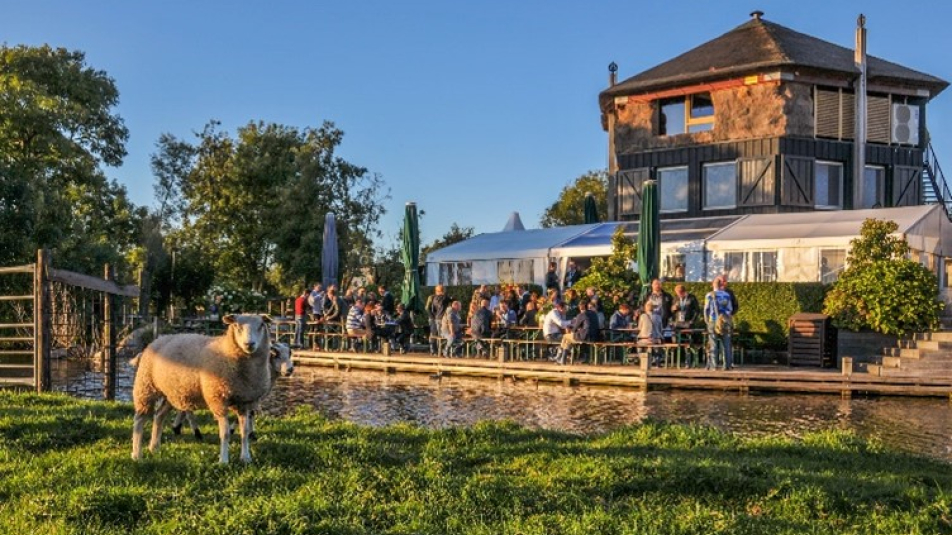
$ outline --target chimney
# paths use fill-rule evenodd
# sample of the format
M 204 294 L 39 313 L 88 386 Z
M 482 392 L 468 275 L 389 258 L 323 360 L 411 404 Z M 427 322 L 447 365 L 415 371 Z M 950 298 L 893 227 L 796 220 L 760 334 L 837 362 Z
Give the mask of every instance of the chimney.
M 764 12 L 760 10 L 756 10 L 750 13 L 751 18 L 758 21 L 761 20 L 761 19 L 764 14 Z

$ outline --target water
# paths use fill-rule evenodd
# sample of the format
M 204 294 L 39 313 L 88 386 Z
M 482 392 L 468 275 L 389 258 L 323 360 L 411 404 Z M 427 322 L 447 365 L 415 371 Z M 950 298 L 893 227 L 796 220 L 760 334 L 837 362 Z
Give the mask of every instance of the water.
M 329 417 L 381 427 L 396 422 L 409 422 L 432 428 L 470 425 L 481 420 L 511 420 L 528 427 L 580 433 L 598 433 L 649 419 L 673 422 L 709 425 L 745 436 L 776 434 L 797 437 L 811 431 L 834 429 L 852 430 L 860 436 L 876 440 L 892 448 L 952 461 L 952 403 L 943 399 L 883 397 L 842 399 L 836 396 L 788 394 L 742 394 L 726 392 L 677 390 L 645 392 L 633 389 L 577 386 L 519 381 L 449 377 L 435 379 L 425 375 L 353 371 L 298 366 L 293 377 L 280 380 L 262 408 L 269 415 L 281 415 L 307 404 Z M 84 398 L 102 398 L 102 375 L 83 361 L 58 364 L 54 369 L 56 387 Z M 130 400 L 133 371 L 124 360 L 119 367 L 118 399 Z

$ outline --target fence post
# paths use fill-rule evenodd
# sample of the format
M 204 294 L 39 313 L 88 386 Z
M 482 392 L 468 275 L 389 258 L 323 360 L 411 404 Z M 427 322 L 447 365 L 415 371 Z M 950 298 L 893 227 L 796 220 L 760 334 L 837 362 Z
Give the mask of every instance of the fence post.
M 37 259 L 34 272 L 34 354 L 35 383 L 37 392 L 46 392 L 51 390 L 51 372 L 50 368 L 51 352 L 51 340 L 50 293 L 49 270 L 50 258 L 49 251 L 41 249 L 37 251 Z
M 106 291 L 104 295 L 103 312 L 104 319 L 103 328 L 103 340 L 105 345 L 102 358 L 102 367 L 104 375 L 104 384 L 103 397 L 107 400 L 115 400 L 116 388 L 116 369 L 117 365 L 116 350 L 116 339 L 117 331 L 115 323 L 114 295 Z M 112 281 L 114 277 L 111 265 L 105 264 L 104 277 L 106 281 Z

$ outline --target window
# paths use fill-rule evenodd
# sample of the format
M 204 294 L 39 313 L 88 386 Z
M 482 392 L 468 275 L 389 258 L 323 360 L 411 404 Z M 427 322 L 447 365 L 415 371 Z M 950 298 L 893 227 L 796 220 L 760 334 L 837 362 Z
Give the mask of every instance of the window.
M 714 106 L 710 93 L 700 93 L 693 95 L 660 100 L 659 105 L 660 112 L 659 123 L 659 135 L 673 135 L 711 130 L 714 125 Z
M 661 276 L 667 280 L 678 281 L 685 281 L 685 258 L 686 260 L 685 254 L 675 253 L 673 254 L 668 254 L 663 256 L 662 263 L 662 269 Z
M 817 161 L 815 164 L 815 207 L 822 209 L 842 209 L 842 202 L 843 167 L 841 163 Z
M 472 285 L 472 262 L 448 262 L 439 264 L 439 283 L 447 286 Z
M 730 280 L 743 281 L 744 279 L 744 252 L 727 252 L 724 257 L 724 267 L 723 272 L 727 274 Z
M 884 201 L 885 168 L 880 166 L 866 166 L 864 171 L 863 198 L 859 208 L 878 208 L 883 207 Z
M 836 281 L 841 273 L 845 268 L 846 251 L 842 249 L 835 249 L 831 250 L 820 250 L 820 282 L 826 284 L 830 284 Z
M 724 270 L 730 280 L 735 280 L 739 282 L 775 282 L 777 278 L 777 251 L 752 251 L 748 252 L 729 252 L 724 255 Z
M 952 272 L 952 260 L 946 259 L 944 262 L 944 268 L 945 288 L 952 289 Z
M 735 208 L 737 195 L 737 176 L 736 165 L 733 161 L 728 163 L 704 164 L 703 169 L 704 204 L 704 210 Z
M 517 283 L 534 284 L 534 262 L 531 258 L 527 260 L 502 260 L 497 262 L 497 277 L 500 283 Z
M 664 168 L 658 169 L 657 175 L 659 184 L 660 208 L 660 212 L 664 213 L 677 212 L 686 212 L 688 209 L 688 167 L 680 167 Z

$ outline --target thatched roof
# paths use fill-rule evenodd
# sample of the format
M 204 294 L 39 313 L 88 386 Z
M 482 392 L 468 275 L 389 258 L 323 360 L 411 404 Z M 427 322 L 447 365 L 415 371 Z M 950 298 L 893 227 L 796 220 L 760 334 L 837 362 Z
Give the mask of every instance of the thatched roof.
M 797 67 L 843 75 L 850 77 L 857 75 L 853 50 L 790 29 L 757 16 L 732 30 L 681 55 L 625 80 L 602 92 L 599 99 L 603 106 L 611 97 L 638 94 L 785 68 Z M 868 84 L 882 83 L 928 89 L 932 97 L 948 87 L 948 81 L 869 55 L 867 61 Z

